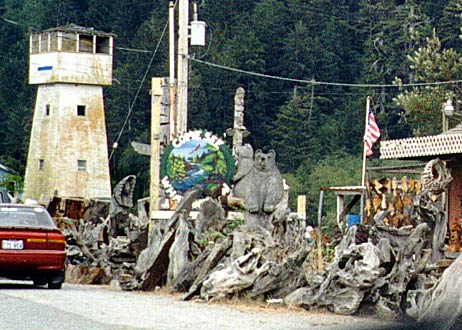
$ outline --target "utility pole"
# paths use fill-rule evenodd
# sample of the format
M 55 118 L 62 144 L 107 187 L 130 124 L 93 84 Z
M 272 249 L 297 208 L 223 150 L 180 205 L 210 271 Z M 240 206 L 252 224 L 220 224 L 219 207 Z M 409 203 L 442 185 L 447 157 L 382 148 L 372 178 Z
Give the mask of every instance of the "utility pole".
M 188 43 L 189 31 L 188 33 L 189 25 L 189 0 L 179 0 L 179 25 L 178 36 L 179 34 L 178 43 L 178 54 L 177 63 L 178 67 L 177 80 L 178 84 L 177 89 L 177 134 L 179 135 L 184 134 L 187 130 L 188 87 Z
M 160 139 L 161 135 L 160 126 L 161 102 L 164 91 L 163 86 L 166 86 L 166 78 L 152 78 L 152 93 L 151 106 L 152 110 L 151 121 L 151 127 L 150 170 L 150 205 L 149 220 L 153 217 L 154 213 L 159 209 L 160 174 Z
M 169 85 L 170 89 L 169 94 L 170 95 L 169 102 L 169 136 L 170 142 L 177 134 L 177 124 L 175 106 L 175 60 L 174 62 L 175 54 L 175 40 L 174 36 L 175 32 L 174 13 L 174 2 L 170 0 L 169 7 Z

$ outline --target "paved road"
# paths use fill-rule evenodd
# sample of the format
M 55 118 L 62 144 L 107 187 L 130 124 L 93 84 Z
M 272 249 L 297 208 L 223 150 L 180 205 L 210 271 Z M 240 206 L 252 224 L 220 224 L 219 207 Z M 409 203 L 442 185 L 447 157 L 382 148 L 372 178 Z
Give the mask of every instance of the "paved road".
M 114 287 L 102 286 L 89 286 L 65 284 L 61 290 L 49 290 L 45 288 L 35 288 L 30 284 L 17 284 L 16 282 L 0 281 L 0 330 L 87 330 L 132 330 L 141 329 L 164 330 L 219 330 L 255 330 L 279 329 L 290 330 L 313 329 L 319 330 L 334 329 L 366 329 L 377 328 L 379 323 L 361 318 L 319 313 L 280 311 L 243 311 L 232 307 L 194 302 L 185 302 L 169 297 L 142 292 L 126 292 Z

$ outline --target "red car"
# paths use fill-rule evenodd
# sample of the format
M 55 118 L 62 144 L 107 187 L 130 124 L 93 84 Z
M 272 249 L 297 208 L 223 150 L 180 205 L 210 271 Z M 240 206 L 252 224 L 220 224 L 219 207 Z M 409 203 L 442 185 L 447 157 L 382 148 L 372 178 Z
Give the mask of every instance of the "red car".
M 64 281 L 66 252 L 65 251 L 65 238 L 56 226 L 53 220 L 45 208 L 37 205 L 5 204 L 0 204 L 0 277 L 18 280 L 32 280 L 36 286 L 48 284 L 49 289 L 60 289 Z

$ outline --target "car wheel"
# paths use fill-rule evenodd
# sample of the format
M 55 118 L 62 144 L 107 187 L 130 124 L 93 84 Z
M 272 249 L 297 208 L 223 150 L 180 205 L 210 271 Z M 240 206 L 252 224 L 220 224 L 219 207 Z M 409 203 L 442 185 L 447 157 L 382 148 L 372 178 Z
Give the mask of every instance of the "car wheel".
M 48 281 L 48 289 L 60 289 L 62 288 L 62 284 L 64 283 L 60 282 L 54 282 L 50 281 L 49 283 Z
M 33 279 L 33 282 L 34 286 L 42 286 L 47 284 L 47 282 L 46 278 L 35 278 L 37 279 Z
M 62 285 L 65 280 L 64 271 L 61 271 L 49 276 L 48 281 L 48 289 L 61 289 L 62 287 Z

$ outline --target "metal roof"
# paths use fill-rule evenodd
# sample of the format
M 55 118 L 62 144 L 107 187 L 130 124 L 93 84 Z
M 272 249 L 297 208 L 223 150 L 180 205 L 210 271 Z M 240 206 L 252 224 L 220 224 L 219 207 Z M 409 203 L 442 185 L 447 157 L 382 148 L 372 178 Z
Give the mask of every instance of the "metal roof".
M 115 36 L 115 34 L 109 33 L 102 31 L 96 30 L 92 27 L 86 27 L 80 26 L 72 23 L 70 24 L 64 25 L 53 28 L 48 29 L 43 31 L 44 32 L 66 32 L 78 34 L 94 35 L 107 37 L 114 36 Z
M 460 125 L 455 128 L 441 134 L 432 136 L 415 137 L 411 138 L 381 141 L 380 146 L 380 159 L 386 159 L 413 158 L 427 156 L 435 156 L 455 154 L 462 154 L 462 128 Z

